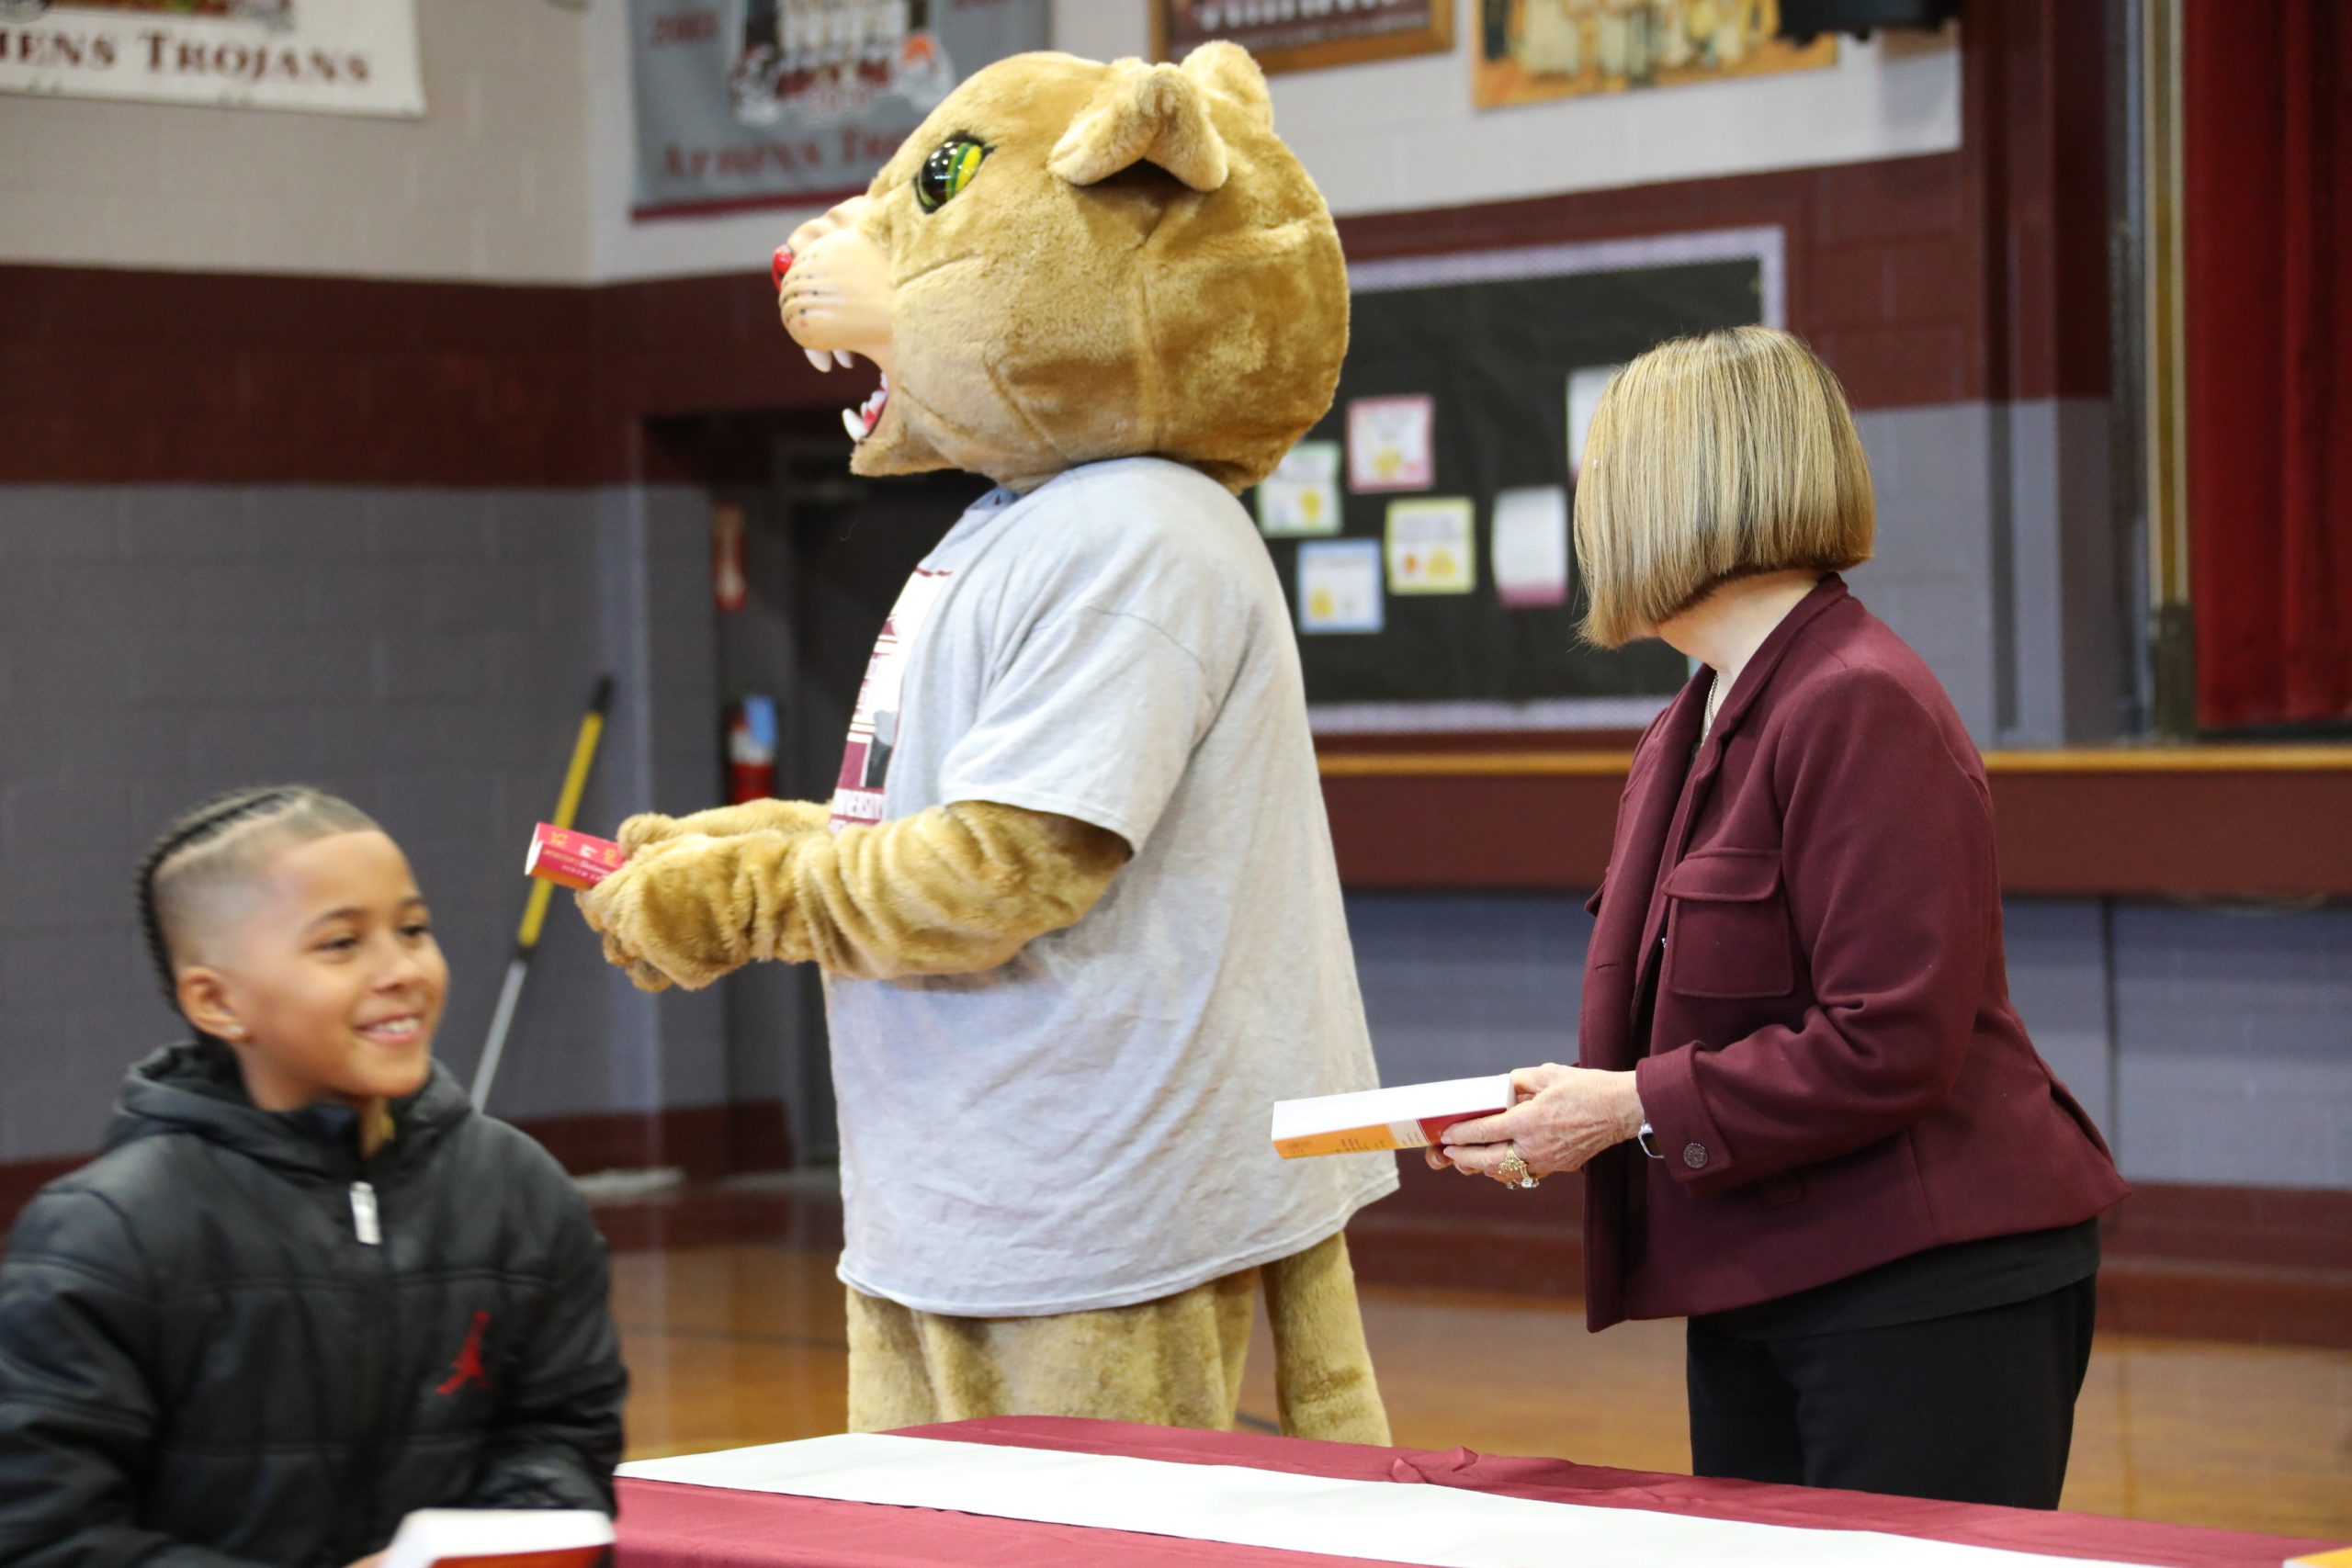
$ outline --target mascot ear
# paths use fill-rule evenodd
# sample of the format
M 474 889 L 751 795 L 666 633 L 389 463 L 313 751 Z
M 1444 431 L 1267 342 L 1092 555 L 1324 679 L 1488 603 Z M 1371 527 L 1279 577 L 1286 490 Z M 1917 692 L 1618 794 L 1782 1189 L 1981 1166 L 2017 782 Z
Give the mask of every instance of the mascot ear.
M 1136 61 L 1123 61 L 1057 144 L 1047 161 L 1050 172 L 1075 186 L 1091 186 L 1144 161 L 1157 165 L 1196 192 L 1212 192 L 1224 186 L 1229 170 L 1226 143 L 1212 121 L 1202 82 L 1183 68 L 1163 63 L 1147 67 Z
M 1246 50 L 1229 41 L 1218 39 L 1198 46 L 1182 61 L 1182 71 L 1205 88 L 1238 103 L 1264 128 L 1272 129 L 1272 105 L 1263 73 Z

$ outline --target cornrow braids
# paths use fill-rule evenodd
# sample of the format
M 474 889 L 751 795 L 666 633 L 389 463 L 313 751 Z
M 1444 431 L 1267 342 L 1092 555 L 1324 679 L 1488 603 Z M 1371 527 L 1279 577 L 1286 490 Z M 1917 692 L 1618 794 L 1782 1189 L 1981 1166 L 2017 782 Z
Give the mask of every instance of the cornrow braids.
M 340 797 L 303 785 L 277 785 L 233 791 L 216 796 L 186 812 L 170 825 L 143 856 L 137 870 L 136 897 L 143 938 L 167 1000 L 177 1010 L 177 989 L 170 936 L 163 910 L 169 884 L 258 823 L 274 822 L 326 832 L 375 829 L 378 826 L 366 814 Z

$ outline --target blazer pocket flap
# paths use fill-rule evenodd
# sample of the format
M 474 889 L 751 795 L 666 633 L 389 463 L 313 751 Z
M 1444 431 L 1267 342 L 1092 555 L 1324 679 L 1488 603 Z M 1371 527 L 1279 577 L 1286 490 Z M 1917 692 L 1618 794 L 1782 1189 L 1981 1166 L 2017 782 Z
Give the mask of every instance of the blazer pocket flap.
M 1671 897 L 1702 902 L 1757 902 L 1771 897 L 1781 881 L 1780 857 L 1775 852 L 1709 852 L 1689 856 L 1671 870 L 1665 882 L 1665 892 Z

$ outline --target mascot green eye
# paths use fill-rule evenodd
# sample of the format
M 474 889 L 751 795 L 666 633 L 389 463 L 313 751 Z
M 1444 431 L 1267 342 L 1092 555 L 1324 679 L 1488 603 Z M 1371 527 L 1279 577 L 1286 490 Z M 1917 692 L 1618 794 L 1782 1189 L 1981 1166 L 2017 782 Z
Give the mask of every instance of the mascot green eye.
M 919 207 L 927 213 L 935 211 L 967 186 L 989 151 L 970 136 L 957 135 L 947 140 L 927 156 L 915 178 L 914 188 Z

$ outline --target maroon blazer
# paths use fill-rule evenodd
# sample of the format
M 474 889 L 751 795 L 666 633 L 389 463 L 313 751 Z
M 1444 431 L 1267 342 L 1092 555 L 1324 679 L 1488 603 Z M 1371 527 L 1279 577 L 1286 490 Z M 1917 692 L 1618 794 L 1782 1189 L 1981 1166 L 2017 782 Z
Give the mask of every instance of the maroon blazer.
M 1939 682 L 1924 663 L 1831 575 L 1783 619 L 1746 666 L 1693 761 L 1708 682 L 1696 678 L 1645 732 L 1631 766 L 1588 960 L 1579 1029 L 1583 1066 L 1634 1071 L 1660 1159 L 1629 1143 L 1606 1151 L 1587 1168 L 1586 1274 L 1589 1325 L 1712 1312 L 1778 1298 L 1939 1245 L 2074 1224 L 2109 1209 L 2128 1192 L 2097 1129 L 2034 1049 L 2008 998 L 1988 789 L 1979 755 Z M 1637 1004 L 1654 969 L 1658 978 L 1650 1038 L 1635 1040 Z

